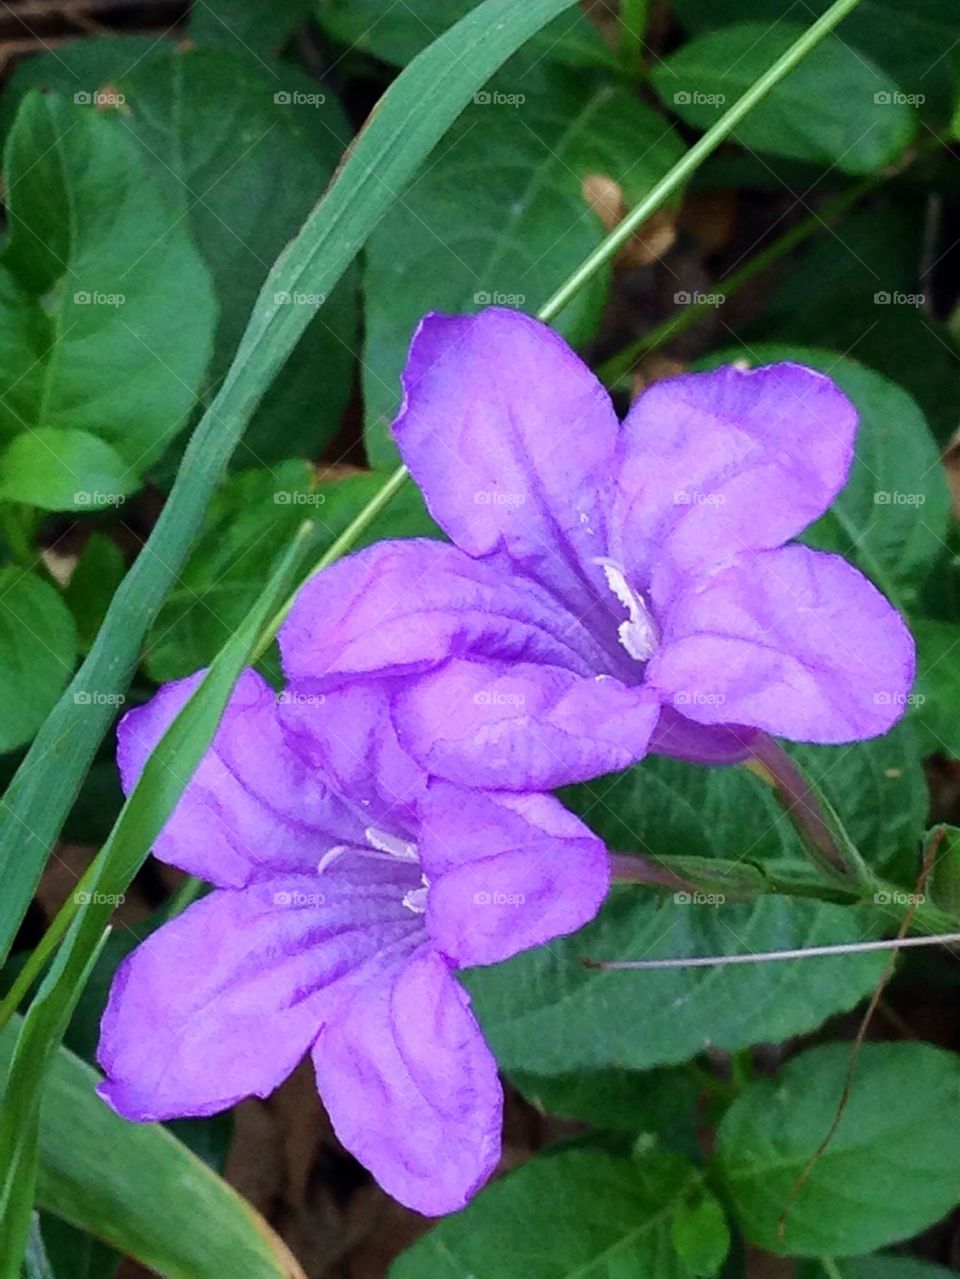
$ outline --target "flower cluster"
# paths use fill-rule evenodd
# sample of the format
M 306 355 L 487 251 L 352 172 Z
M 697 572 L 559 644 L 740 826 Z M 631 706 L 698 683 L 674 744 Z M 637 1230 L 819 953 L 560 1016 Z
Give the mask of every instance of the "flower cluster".
M 519 313 L 492 308 L 471 317 L 427 316 L 415 336 L 404 377 L 405 403 L 393 430 L 404 459 L 449 541 L 385 541 L 337 563 L 304 586 L 280 635 L 286 690 L 279 698 L 253 671 L 241 678 L 213 745 L 156 845 L 157 857 L 211 881 L 215 891 L 154 934 L 119 969 L 101 1033 L 102 1094 L 120 1113 L 137 1120 L 208 1114 L 273 1089 L 309 1053 L 337 1136 L 397 1199 L 429 1215 L 462 1207 L 498 1161 L 502 1097 L 495 1064 L 454 973 L 461 967 L 493 963 L 580 927 L 598 911 L 609 881 L 605 848 L 548 791 L 629 766 L 651 750 L 713 764 L 743 759 L 760 733 L 831 744 L 882 734 L 901 715 L 914 673 L 913 643 L 901 619 L 876 589 L 844 560 L 791 542 L 827 508 L 847 478 L 857 421 L 854 408 L 829 378 L 792 364 L 682 376 L 650 387 L 620 424 L 604 388 L 555 333 Z M 168 686 L 121 722 L 119 759 L 127 789 L 199 677 Z

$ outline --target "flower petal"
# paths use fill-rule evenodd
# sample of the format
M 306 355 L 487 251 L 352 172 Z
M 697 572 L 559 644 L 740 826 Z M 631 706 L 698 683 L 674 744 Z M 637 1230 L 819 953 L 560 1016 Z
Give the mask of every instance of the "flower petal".
M 776 548 L 800 532 L 825 511 L 845 482 L 852 459 L 858 413 L 845 395 L 824 375 L 788 362 L 747 371 L 730 366 L 655 383 L 637 399 L 623 425 L 618 498 L 611 521 L 611 557 L 623 565 L 636 590 L 652 590 L 654 603 L 662 603 L 676 574 L 722 565 L 743 551 Z
M 319 689 L 355 676 L 411 674 L 432 668 L 453 652 L 550 662 L 584 672 L 599 669 L 605 657 L 585 626 L 565 611 L 543 590 L 444 543 L 423 539 L 381 542 L 335 564 L 304 584 L 279 635 L 285 673 L 293 689 Z
M 457 545 L 475 557 L 503 551 L 519 571 L 543 583 L 579 610 L 592 593 L 584 588 L 584 565 L 605 553 L 605 488 L 609 484 L 618 425 L 609 396 L 595 376 L 555 332 L 532 318 L 512 310 L 491 308 L 471 316 L 426 315 L 414 336 L 404 376 L 405 404 L 393 428 L 397 444 L 433 515 Z
M 458 967 L 492 964 L 581 927 L 595 916 L 609 888 L 608 856 L 602 842 L 555 798 L 545 795 L 474 795 L 442 781 L 433 781 L 423 806 L 419 848 L 421 861 L 430 883 L 427 899 L 427 926 L 436 945 Z
M 102 1023 L 98 1059 L 108 1077 L 99 1092 L 120 1113 L 137 1121 L 216 1113 L 251 1095 L 266 1096 L 290 1073 L 310 1048 L 323 1021 L 350 999 L 352 981 L 383 980 L 383 973 L 424 942 L 423 921 L 402 906 L 403 893 L 419 883 L 419 872 L 411 866 L 345 857 L 323 875 L 287 876 L 243 889 L 214 891 L 150 936 L 119 967 Z
M 362 836 L 362 824 L 286 744 L 279 724 L 276 694 L 257 673 L 247 670 L 238 681 L 211 746 L 185 790 L 153 849 L 155 857 L 223 887 L 238 887 L 281 870 L 312 870 L 328 847 Z M 201 680 L 203 671 L 161 688 L 149 703 L 128 713 L 118 727 L 118 761 L 125 794 L 132 789 L 154 747 Z
M 370 1170 L 384 1189 L 404 1205 L 431 1217 L 461 1209 L 494 1170 L 499 1156 L 502 1113 L 502 1092 L 493 1058 L 470 1011 L 468 998 L 437 953 L 425 949 L 378 986 L 366 985 L 319 1035 L 313 1050 L 318 1087 L 340 1141 Z
M 756 728 L 725 724 L 713 725 L 699 724 L 681 714 L 672 705 L 664 705 L 649 745 L 650 753 L 664 755 L 707 766 L 715 766 L 739 763 L 748 758 L 760 733 Z
M 427 787 L 427 772 L 400 746 L 391 716 L 391 698 L 386 680 L 350 684 L 318 694 L 297 691 L 294 687 L 281 694 L 279 711 L 288 742 L 312 768 L 319 769 L 342 794 L 349 795 L 354 805 L 359 805 L 371 824 L 395 831 L 401 829 L 412 835 L 416 827 L 418 804 Z
M 468 661 L 454 658 L 435 671 L 403 686 L 394 695 L 394 718 L 403 744 L 431 774 L 470 787 L 520 791 L 550 789 L 622 769 L 643 757 L 660 709 L 656 695 L 644 688 L 628 686 L 609 676 L 582 677 L 562 668 L 520 661 L 505 663 Z
M 648 681 L 682 714 L 702 724 L 748 724 L 801 742 L 842 743 L 882 734 L 903 714 L 914 675 L 914 644 L 902 619 L 875 587 L 843 558 L 793 546 L 745 556 L 674 599 L 661 649 L 648 666 Z

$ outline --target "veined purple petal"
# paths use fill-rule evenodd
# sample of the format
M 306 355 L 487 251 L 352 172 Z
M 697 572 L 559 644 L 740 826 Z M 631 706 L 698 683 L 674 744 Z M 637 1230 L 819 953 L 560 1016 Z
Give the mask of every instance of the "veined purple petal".
M 596 669 L 604 659 L 603 650 L 585 627 L 536 584 L 508 575 L 490 563 L 475 560 L 454 546 L 426 539 L 382 542 L 328 567 L 303 587 L 279 635 L 284 669 L 291 686 L 320 688 L 352 676 L 413 674 L 439 664 L 451 654 L 481 653 L 485 656 L 549 662 L 585 673 Z
M 728 366 L 706 373 L 685 375 L 653 384 L 633 405 L 623 426 L 617 499 L 611 521 L 611 557 L 624 565 L 628 578 L 639 591 L 651 590 L 655 604 L 667 603 L 675 576 L 705 571 L 728 562 L 744 551 L 774 548 L 800 533 L 827 508 L 845 482 L 852 459 L 858 413 L 845 395 L 826 376 L 795 364 L 783 363 L 748 371 Z
M 664 755 L 707 766 L 727 765 L 742 762 L 750 756 L 753 745 L 761 731 L 755 728 L 724 724 L 710 725 L 700 724 L 682 714 L 671 705 L 664 705 L 661 711 L 649 745 L 650 753 Z
M 791 739 L 828 744 L 864 739 L 883 733 L 902 716 L 914 675 L 914 644 L 902 619 L 875 587 L 843 558 L 793 546 L 749 555 L 680 593 L 673 602 L 662 647 L 647 669 L 650 682 L 682 715 L 702 723 L 751 725 Z
M 313 1051 L 318 1087 L 339 1139 L 371 1172 L 388 1193 L 405 1205 L 430 1217 L 461 1209 L 493 1172 L 499 1156 L 503 1098 L 495 1062 L 471 1013 L 468 998 L 438 954 L 425 949 L 392 974 L 388 982 L 365 986 L 318 1035 Z
M 402 455 L 436 519 L 457 545 L 475 557 L 503 553 L 520 573 L 540 581 L 579 612 L 592 594 L 584 585 L 584 566 L 605 552 L 605 516 L 618 424 L 609 396 L 595 376 L 556 333 L 534 319 L 511 310 L 491 308 L 472 316 L 426 315 L 415 334 L 403 378 L 406 400 L 393 429 Z
M 434 672 L 409 681 L 394 695 L 395 721 L 403 744 L 431 774 L 465 786 L 520 791 L 549 789 L 622 769 L 643 757 L 659 712 L 657 696 L 646 689 L 625 684 L 609 676 L 582 677 L 558 667 L 521 661 L 497 663 L 452 659 Z
M 237 683 L 212 744 L 152 850 L 157 858 L 223 887 L 238 887 L 284 870 L 311 870 L 329 845 L 362 837 L 363 825 L 350 810 L 286 744 L 278 721 L 277 695 L 258 674 L 246 670 Z M 130 793 L 152 750 L 200 681 L 204 672 L 162 687 L 150 702 L 127 713 L 118 727 L 118 761 L 125 793 Z
M 581 927 L 595 916 L 609 888 L 608 858 L 604 844 L 552 796 L 471 794 L 443 782 L 432 781 L 424 806 L 419 855 L 430 883 L 427 899 L 427 925 L 434 943 L 458 967 L 492 964 Z
M 102 1024 L 98 1059 L 108 1077 L 99 1092 L 120 1113 L 137 1121 L 216 1113 L 251 1095 L 266 1096 L 278 1086 L 310 1049 L 323 1020 L 352 999 L 355 986 L 379 983 L 426 939 L 422 919 L 402 906 L 403 893 L 421 882 L 418 869 L 407 865 L 346 856 L 323 875 L 286 875 L 242 889 L 215 891 L 149 937 L 119 967 Z

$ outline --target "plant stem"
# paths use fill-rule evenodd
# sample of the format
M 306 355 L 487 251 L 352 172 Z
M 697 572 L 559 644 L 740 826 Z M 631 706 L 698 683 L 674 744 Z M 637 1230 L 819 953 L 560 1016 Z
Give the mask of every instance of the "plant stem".
M 907 937 L 754 953 L 626 961 L 596 961 L 587 959 L 583 961 L 587 967 L 604 970 L 668 970 L 728 966 L 879 952 L 936 945 L 960 945 L 960 931 L 929 936 Z
M 636 230 L 674 194 L 692 174 L 729 136 L 746 115 L 816 47 L 858 4 L 860 0 L 835 0 L 831 7 L 805 31 L 750 87 L 690 149 L 630 212 L 543 306 L 538 314 L 541 320 L 550 321 L 560 312 L 585 283 L 611 259 Z
M 649 16 L 650 0 L 620 0 L 620 29 L 619 52 L 621 65 L 625 73 L 632 78 L 641 73 L 645 38 Z

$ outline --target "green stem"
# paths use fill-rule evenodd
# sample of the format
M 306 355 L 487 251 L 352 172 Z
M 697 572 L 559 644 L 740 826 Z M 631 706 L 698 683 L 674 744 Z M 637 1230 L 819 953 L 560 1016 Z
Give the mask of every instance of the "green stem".
M 634 77 L 642 73 L 643 55 L 645 47 L 645 37 L 649 18 L 650 0 L 620 0 L 620 29 L 619 52 L 621 66 L 628 76 Z
M 711 154 L 717 150 L 749 112 L 779 83 L 857 6 L 860 0 L 835 0 L 828 10 L 807 29 L 753 84 L 690 149 L 684 156 L 649 192 L 541 308 L 537 318 L 549 322 L 561 311 L 585 283 L 610 260 L 642 224 L 667 201 Z

